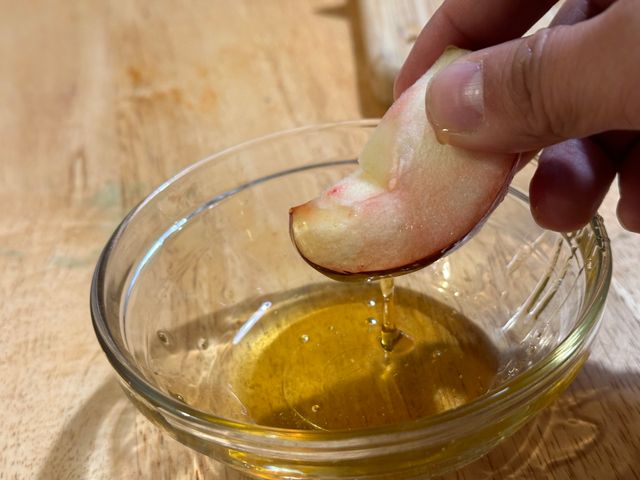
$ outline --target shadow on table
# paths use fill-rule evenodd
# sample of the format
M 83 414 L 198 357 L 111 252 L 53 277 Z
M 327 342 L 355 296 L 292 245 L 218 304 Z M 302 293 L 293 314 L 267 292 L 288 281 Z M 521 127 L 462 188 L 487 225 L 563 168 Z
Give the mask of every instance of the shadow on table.
M 543 411 L 530 423 L 483 458 L 441 480 L 539 479 L 548 478 L 559 480 L 580 478 L 604 480 L 635 477 L 640 471 L 640 435 L 640 372 L 611 372 L 595 364 L 587 363 L 575 382 L 555 403 Z
M 568 479 L 574 478 L 608 480 L 627 478 L 640 471 L 640 437 L 640 373 L 611 372 L 589 362 L 570 389 L 533 421 L 482 459 L 448 476 L 442 480 L 537 479 L 541 478 Z M 115 379 L 109 378 L 67 423 L 63 432 L 49 448 L 49 454 L 38 476 L 40 480 L 71 478 L 90 479 L 160 478 L 183 479 L 242 480 L 246 477 L 204 456 L 191 451 L 163 434 L 140 414 L 125 397 Z
M 346 20 L 349 26 L 355 60 L 356 79 L 358 88 L 360 113 L 366 118 L 378 118 L 382 116 L 389 106 L 378 100 L 374 94 L 371 84 L 370 78 L 372 73 L 367 61 L 363 34 L 361 25 L 361 16 L 356 0 L 346 0 L 343 4 L 332 7 L 319 9 L 315 12 L 320 15 L 329 16 Z
M 243 480 L 243 476 L 221 464 L 191 450 L 170 438 L 153 425 L 130 403 L 114 377 L 110 376 L 67 423 L 63 432 L 49 447 L 49 454 L 36 479 L 42 480 L 82 479 L 91 480 L 107 479 L 112 480 L 136 479 Z M 48 440 L 43 439 L 43 450 Z

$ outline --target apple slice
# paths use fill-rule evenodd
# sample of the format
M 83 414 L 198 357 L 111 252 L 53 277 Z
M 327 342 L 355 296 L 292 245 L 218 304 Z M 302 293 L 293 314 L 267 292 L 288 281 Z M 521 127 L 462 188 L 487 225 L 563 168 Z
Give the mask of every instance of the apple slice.
M 290 210 L 290 230 L 292 239 L 301 256 L 314 267 L 333 277 L 353 275 L 372 277 L 394 274 L 415 270 L 431 263 L 466 240 L 503 198 L 515 168 L 517 155 L 492 154 L 467 151 L 439 143 L 425 113 L 425 92 L 430 78 L 439 70 L 466 52 L 462 50 L 449 48 L 434 66 L 398 99 L 385 114 L 358 158 L 359 169 L 323 192 L 319 197 Z

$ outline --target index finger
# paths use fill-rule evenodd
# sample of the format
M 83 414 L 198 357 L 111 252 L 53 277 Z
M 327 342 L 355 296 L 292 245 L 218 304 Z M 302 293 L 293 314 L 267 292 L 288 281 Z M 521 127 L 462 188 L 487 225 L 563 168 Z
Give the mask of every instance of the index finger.
M 398 75 L 394 87 L 394 97 L 396 98 L 425 72 L 449 45 L 472 50 L 480 49 L 520 37 L 555 4 L 557 0 L 518 1 L 510 0 L 445 0 L 422 30 Z

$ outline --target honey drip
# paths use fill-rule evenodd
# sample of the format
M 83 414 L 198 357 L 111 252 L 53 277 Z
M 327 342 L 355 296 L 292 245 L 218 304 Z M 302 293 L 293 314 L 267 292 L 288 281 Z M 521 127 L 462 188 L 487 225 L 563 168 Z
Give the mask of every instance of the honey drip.
M 383 300 L 383 308 L 381 328 L 381 346 L 387 351 L 391 352 L 398 341 L 401 338 L 402 334 L 397 328 L 395 319 L 394 296 L 394 281 L 392 276 L 387 278 L 383 278 L 379 281 Z

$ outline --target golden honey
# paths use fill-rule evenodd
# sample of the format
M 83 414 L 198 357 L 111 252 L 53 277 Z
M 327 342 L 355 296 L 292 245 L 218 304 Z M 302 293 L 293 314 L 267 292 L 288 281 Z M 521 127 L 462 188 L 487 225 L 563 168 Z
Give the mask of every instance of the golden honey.
M 343 284 L 338 288 L 321 287 L 313 288 L 261 316 L 258 328 L 251 329 L 224 357 L 227 387 L 240 405 L 244 418 L 261 425 L 286 428 L 335 430 L 378 426 L 424 418 L 464 404 L 484 393 L 490 388 L 498 369 L 496 350 L 471 321 L 442 303 L 407 289 L 393 289 L 393 284 L 383 284 L 383 289 L 351 287 Z

